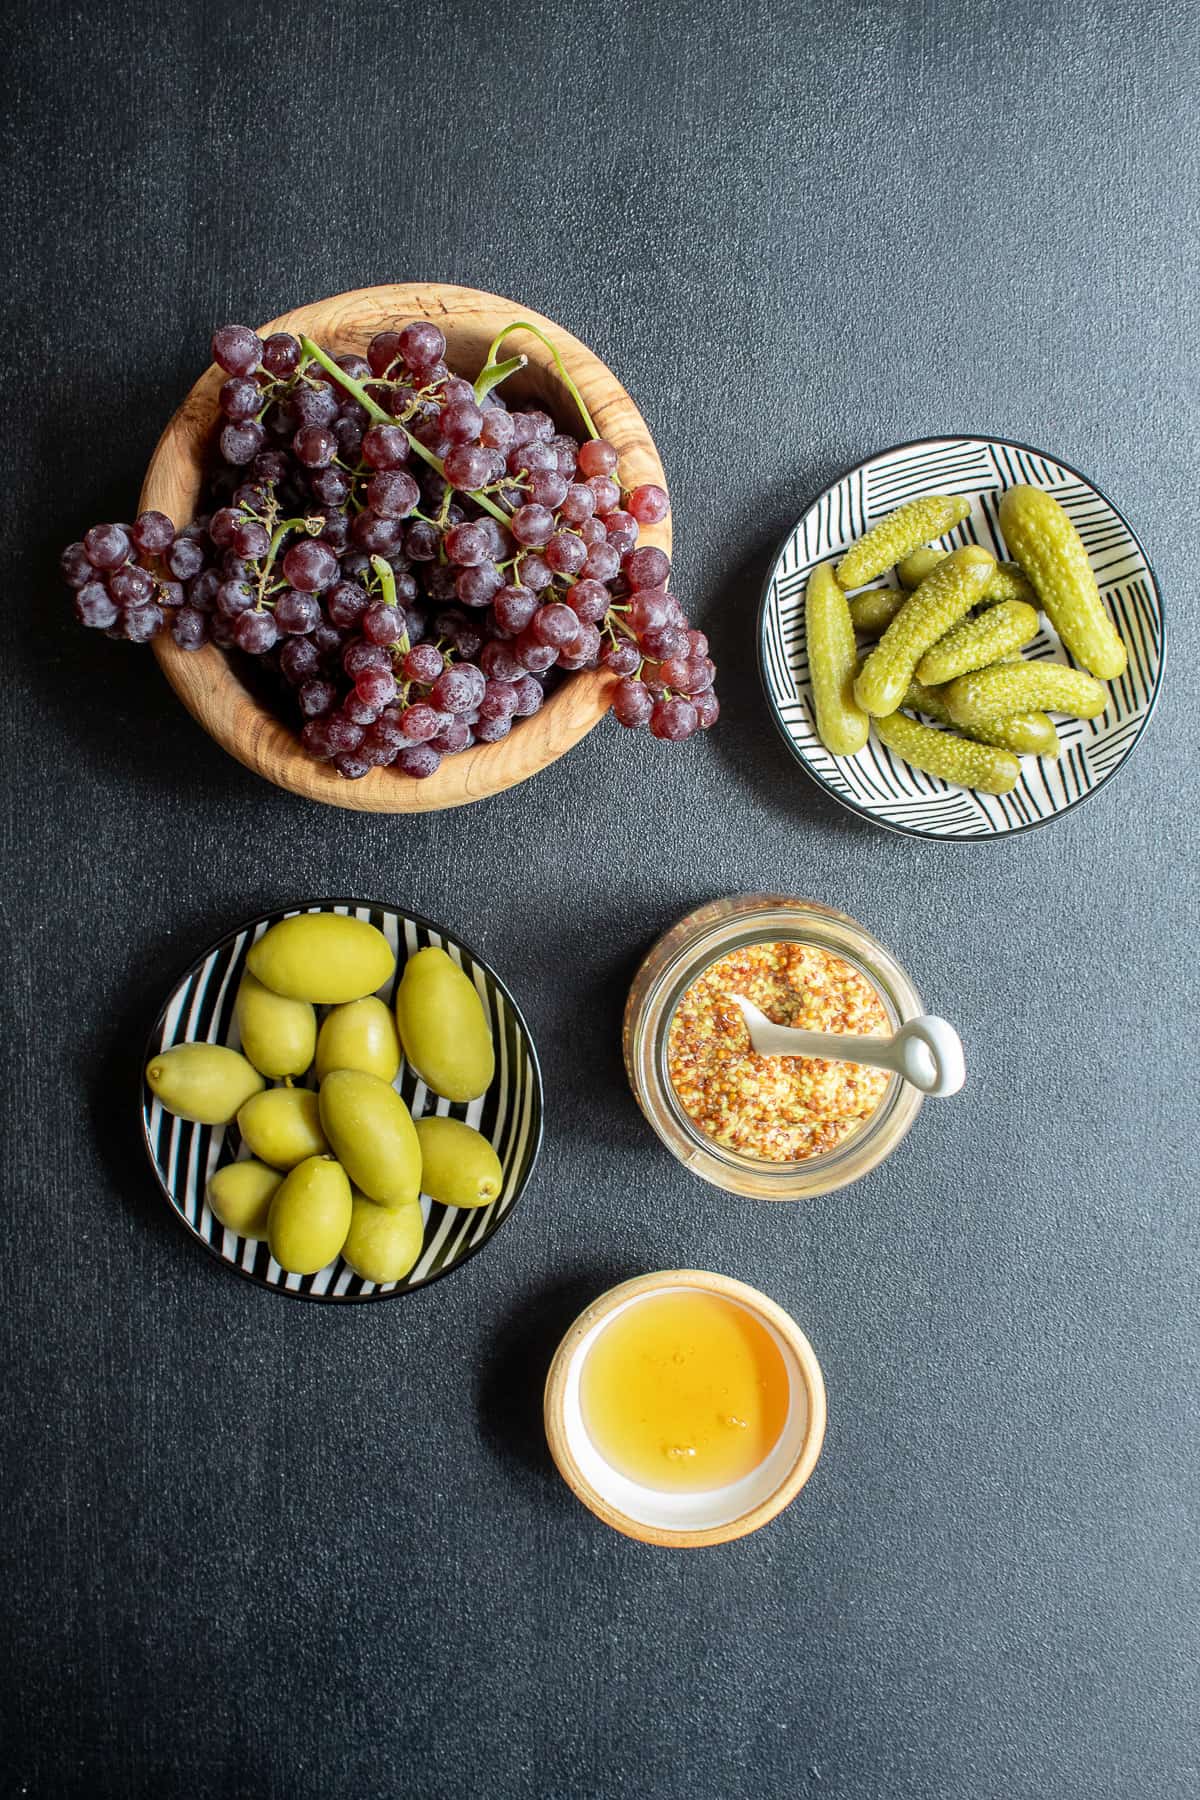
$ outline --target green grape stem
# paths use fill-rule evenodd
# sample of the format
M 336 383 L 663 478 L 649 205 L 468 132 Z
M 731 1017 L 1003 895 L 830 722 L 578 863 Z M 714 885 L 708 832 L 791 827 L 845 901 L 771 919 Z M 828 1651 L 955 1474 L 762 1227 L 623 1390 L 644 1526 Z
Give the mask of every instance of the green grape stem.
M 491 391 L 510 376 L 527 366 L 528 359 L 523 353 L 498 364 L 490 359 L 475 381 L 474 388 L 476 402 L 481 403 Z
M 287 535 L 294 530 L 303 530 L 310 536 L 317 536 L 324 527 L 324 518 L 314 515 L 310 517 L 297 518 L 281 521 L 274 530 L 267 553 L 260 568 L 258 578 L 258 595 L 254 610 L 263 611 L 271 571 L 280 546 Z
M 388 562 L 380 556 L 374 554 L 371 558 L 371 565 L 379 581 L 384 603 L 391 607 L 398 607 L 394 572 Z M 393 656 L 404 656 L 411 647 L 407 626 L 393 647 Z
M 364 386 L 340 367 L 333 358 L 306 336 L 301 336 L 302 349 L 314 360 L 363 407 L 374 422 L 394 426 L 404 432 L 413 451 L 440 475 L 445 479 L 444 463 L 411 433 L 406 426 L 386 412 L 367 392 Z M 470 498 L 498 522 L 508 526 L 509 516 L 481 493 L 468 491 Z
M 600 436 L 575 382 L 568 372 L 556 346 L 542 330 L 528 321 L 521 320 L 513 322 L 500 331 L 489 348 L 485 364 L 485 372 L 496 364 L 497 353 L 506 338 L 516 331 L 525 330 L 537 337 L 551 353 L 561 378 L 575 402 L 590 437 L 595 439 Z

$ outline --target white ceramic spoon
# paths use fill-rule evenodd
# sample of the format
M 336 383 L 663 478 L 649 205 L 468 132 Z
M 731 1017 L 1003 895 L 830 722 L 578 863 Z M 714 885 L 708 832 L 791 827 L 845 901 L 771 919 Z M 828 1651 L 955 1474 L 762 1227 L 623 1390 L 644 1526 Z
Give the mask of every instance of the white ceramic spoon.
M 892 1038 L 806 1031 L 774 1024 L 757 1007 L 740 995 L 730 995 L 747 1022 L 753 1050 L 760 1055 L 803 1056 L 856 1063 L 897 1073 L 924 1094 L 942 1098 L 960 1091 L 965 1079 L 965 1059 L 961 1041 L 954 1027 L 944 1018 L 926 1015 L 910 1021 Z

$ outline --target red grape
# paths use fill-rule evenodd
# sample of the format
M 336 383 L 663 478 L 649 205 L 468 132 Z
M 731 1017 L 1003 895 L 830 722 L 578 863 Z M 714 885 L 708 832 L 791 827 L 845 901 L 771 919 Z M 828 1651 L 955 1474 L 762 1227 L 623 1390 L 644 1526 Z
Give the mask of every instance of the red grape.
M 141 553 L 148 555 L 160 555 L 170 548 L 176 535 L 172 521 L 163 512 L 151 510 L 143 513 L 135 521 L 130 532 L 132 542 Z
M 648 525 L 658 523 L 666 517 L 669 510 L 669 500 L 665 489 L 656 484 L 648 483 L 635 488 L 627 497 L 627 510 L 639 524 Z
M 263 403 L 263 394 L 257 382 L 248 376 L 231 376 L 222 385 L 219 395 L 220 410 L 230 420 L 241 423 L 255 417 Z
M 618 467 L 619 455 L 615 446 L 607 440 L 600 438 L 583 441 L 578 453 L 578 466 L 584 477 L 601 476 L 608 476 Z
M 623 562 L 623 571 L 631 589 L 636 590 L 660 588 L 664 586 L 670 574 L 670 560 L 662 550 L 653 546 L 644 546 L 628 553 Z
M 301 347 L 297 339 L 289 333 L 277 332 L 269 335 L 263 342 L 261 361 L 266 371 L 277 379 L 281 379 L 293 373 L 300 363 Z
M 545 546 L 545 561 L 555 573 L 573 575 L 579 572 L 590 553 L 580 537 L 568 532 L 556 532 Z
M 544 701 L 544 689 L 531 673 L 520 677 L 513 685 L 517 696 L 517 703 L 514 716 L 519 718 L 531 716 L 539 710 Z
M 95 569 L 108 570 L 120 567 L 131 554 L 131 541 L 124 528 L 118 524 L 103 524 L 92 527 L 85 535 L 83 542 L 86 555 Z
M 424 644 L 413 647 L 403 658 L 402 671 L 405 678 L 426 686 L 436 680 L 443 667 L 442 653 L 431 645 Z
M 408 461 L 410 450 L 407 434 L 401 426 L 374 424 L 365 433 L 361 446 L 363 458 L 372 468 L 383 470 L 399 469 Z
M 355 677 L 355 689 L 362 700 L 378 709 L 390 703 L 396 697 L 397 685 L 394 676 L 390 670 L 369 667 Z
M 256 333 L 246 327 L 238 325 L 228 325 L 215 330 L 211 343 L 213 359 L 230 375 L 242 375 L 250 373 L 260 362 L 264 346 Z
M 398 341 L 400 353 L 412 369 L 417 372 L 430 370 L 445 354 L 446 340 L 440 329 L 430 321 L 418 320 L 407 325 L 399 332 Z
M 606 586 L 601 581 L 585 578 L 576 582 L 567 596 L 567 603 L 582 623 L 598 625 L 605 617 L 611 603 L 611 597 Z
M 76 593 L 74 603 L 75 616 L 81 624 L 88 628 L 107 630 L 114 626 L 118 618 L 118 609 L 103 582 L 94 580 L 79 589 Z
M 257 656 L 272 648 L 278 638 L 278 630 L 272 614 L 264 609 L 245 611 L 239 617 L 234 628 L 234 636 L 237 647 L 249 654 Z
M 405 470 L 386 470 L 375 474 L 367 484 L 366 496 L 370 509 L 378 515 L 390 519 L 406 519 L 418 504 L 420 499 L 420 488 L 412 474 Z
M 395 766 L 409 776 L 418 779 L 425 779 L 437 772 L 441 762 L 441 754 L 429 744 L 421 743 L 401 750 L 397 756 Z
M 520 507 L 512 517 L 511 528 L 513 535 L 520 544 L 540 548 L 546 545 L 554 532 L 555 521 L 552 514 L 546 507 L 533 504 L 527 504 Z
M 642 682 L 626 677 L 618 682 L 613 695 L 612 710 L 619 723 L 630 728 L 640 727 L 648 722 L 654 709 L 654 701 L 649 691 Z
M 290 547 L 284 556 L 282 570 L 284 576 L 291 586 L 303 592 L 316 593 L 331 586 L 339 577 L 338 559 L 328 547 L 316 541 L 301 540 Z
M 698 728 L 699 720 L 695 707 L 687 700 L 677 697 L 659 701 L 653 707 L 650 718 L 650 731 L 655 737 L 667 741 L 680 741 L 687 738 Z

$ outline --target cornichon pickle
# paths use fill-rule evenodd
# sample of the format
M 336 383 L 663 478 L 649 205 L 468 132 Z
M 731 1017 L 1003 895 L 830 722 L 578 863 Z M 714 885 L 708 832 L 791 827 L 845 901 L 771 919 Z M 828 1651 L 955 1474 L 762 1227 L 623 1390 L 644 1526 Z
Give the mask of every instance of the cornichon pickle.
M 314 1156 L 300 1163 L 283 1179 L 271 1202 L 268 1223 L 268 1238 L 272 1256 L 287 1271 L 300 1274 L 314 1273 L 333 1261 L 343 1246 L 352 1220 L 352 1201 L 349 1181 L 339 1163 L 326 1156 Z
M 503 1182 L 502 1168 L 493 1145 L 474 1128 L 455 1118 L 432 1115 L 417 1120 L 416 1126 L 422 1157 L 421 1190 L 443 1204 L 464 1208 L 475 1208 L 490 1204 L 499 1195 Z
M 955 727 L 964 735 L 977 741 L 1023 754 L 1057 757 L 1061 748 L 1054 724 L 1044 712 L 1032 712 L 993 719 L 974 727 Z M 902 703 L 904 710 L 918 712 L 942 724 L 953 724 L 948 708 L 939 691 L 913 680 Z
M 1092 675 L 1106 681 L 1119 677 L 1128 665 L 1125 647 L 1103 604 L 1085 547 L 1068 515 L 1054 496 L 1044 490 L 1019 483 L 1004 494 L 999 509 L 1000 524 L 1008 547 L 1037 591 L 1039 602 L 1068 650 Z
M 964 673 L 989 666 L 1032 640 L 1037 633 L 1040 618 L 1034 608 L 1019 601 L 1004 601 L 996 604 L 978 616 L 962 620 L 924 654 L 916 668 L 917 680 L 930 685 L 945 683 Z
M 900 560 L 896 567 L 897 576 L 904 587 L 910 590 L 915 589 L 945 558 L 948 552 L 938 546 L 926 545 L 918 548 Z
M 396 993 L 396 1016 L 402 1046 L 409 1063 L 425 1083 L 439 1095 L 456 1102 L 466 1102 L 484 1095 L 494 1075 L 494 1048 L 483 1005 L 473 983 L 441 947 L 426 947 L 409 958 Z
M 881 635 L 901 608 L 908 596 L 904 589 L 882 587 L 869 589 L 854 596 L 849 602 L 850 615 L 856 632 L 865 637 L 875 638 Z
M 365 1279 L 379 1283 L 395 1282 L 409 1273 L 419 1258 L 424 1240 L 424 1219 L 420 1205 L 416 1203 L 395 1208 L 385 1208 L 355 1190 L 352 1199 L 352 1213 L 350 1227 L 341 1251 L 342 1258 L 353 1271 Z
M 898 709 L 920 658 L 975 604 L 994 565 L 994 558 L 982 547 L 969 545 L 953 551 L 906 601 L 862 666 L 853 688 L 859 704 L 873 715 L 884 716 Z
M 382 1079 L 361 1070 L 333 1070 L 320 1085 L 320 1113 L 322 1125 L 333 1151 L 357 1187 L 381 1205 L 398 1206 L 417 1202 L 421 1189 L 421 1150 L 408 1108 L 399 1093 Z
M 401 1058 L 397 1029 L 390 1009 L 374 994 L 332 1009 L 321 1026 L 316 1052 L 316 1072 L 319 1081 L 335 1068 L 359 1069 L 375 1075 L 390 1084 L 398 1072 Z
M 989 605 L 1005 601 L 1021 601 L 1034 606 L 1038 604 L 1035 590 L 1015 562 L 997 561 L 995 570 L 984 592 L 980 604 Z M 945 558 L 946 552 L 931 546 L 916 550 L 898 565 L 897 574 L 905 588 L 914 589 Z
M 1109 698 L 1104 686 L 1084 672 L 1057 663 L 1038 661 L 1000 664 L 960 676 L 943 690 L 945 702 L 955 723 L 962 726 L 977 725 L 990 719 L 1037 710 L 1061 713 L 1080 718 L 1092 718 L 1102 713 Z
M 857 663 L 854 626 L 846 596 L 835 580 L 831 565 L 825 562 L 812 570 L 807 586 L 805 610 L 806 645 L 817 730 L 824 745 L 836 756 L 851 756 L 864 747 L 869 733 L 869 717 L 854 700 L 853 686 Z
M 147 1066 L 145 1079 L 166 1111 L 192 1121 L 207 1124 L 227 1124 L 247 1099 L 265 1087 L 263 1077 L 242 1055 L 226 1047 L 203 1042 L 181 1044 L 158 1053 Z
M 247 965 L 258 980 L 277 993 L 315 1003 L 337 1004 L 355 1000 L 375 991 L 392 976 L 396 959 L 383 933 L 366 921 L 334 913 L 313 913 L 290 917 L 272 926 L 247 954 Z
M 835 570 L 837 581 L 845 590 L 860 587 L 884 573 L 917 548 L 928 543 L 965 519 L 970 511 L 970 502 L 962 496 L 929 495 L 909 501 L 870 528 L 842 557 Z
M 873 721 L 880 738 L 890 750 L 911 765 L 954 784 L 997 794 L 1008 792 L 1020 777 L 1020 764 L 1016 754 L 927 726 L 899 712 Z
M 309 1002 L 288 998 L 266 987 L 248 969 L 243 972 L 237 994 L 235 1009 L 243 1053 L 261 1073 L 273 1079 L 302 1075 L 312 1063 L 316 1041 L 316 1016 Z
M 307 1089 L 278 1087 L 254 1096 L 240 1108 L 237 1117 L 239 1131 L 252 1154 L 271 1167 L 287 1170 L 308 1158 L 322 1153 L 329 1148 L 320 1121 L 320 1107 L 317 1094 Z
M 210 1209 L 221 1224 L 243 1237 L 261 1239 L 267 1236 L 270 1203 L 282 1180 L 280 1172 L 253 1159 L 246 1159 L 224 1165 L 210 1177 L 207 1186 L 207 1198 Z

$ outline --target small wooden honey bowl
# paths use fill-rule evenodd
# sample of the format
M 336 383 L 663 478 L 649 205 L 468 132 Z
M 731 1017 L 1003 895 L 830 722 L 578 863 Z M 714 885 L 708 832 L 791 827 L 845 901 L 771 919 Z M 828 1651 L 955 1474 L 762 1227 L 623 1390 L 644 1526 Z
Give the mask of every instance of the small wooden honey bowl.
M 760 1291 L 727 1277 L 703 1271 L 675 1270 L 644 1275 L 608 1290 L 584 1310 L 564 1338 L 549 1370 L 544 1399 L 545 1430 L 554 1461 L 571 1490 L 605 1524 L 643 1543 L 694 1548 L 727 1542 L 758 1530 L 788 1505 L 808 1480 L 821 1451 L 826 1421 L 825 1381 L 811 1344 L 788 1314 Z M 740 1366 L 747 1406 L 739 1405 L 734 1391 Z M 686 1396 L 672 1418 L 673 1398 Z M 629 1354 L 622 1364 L 622 1337 Z

